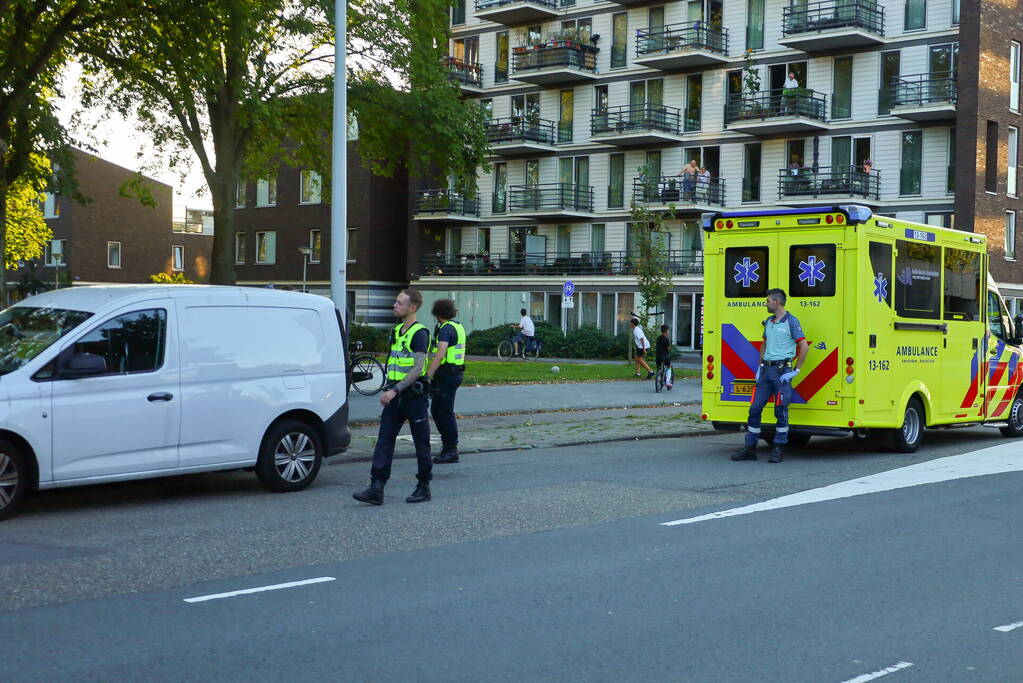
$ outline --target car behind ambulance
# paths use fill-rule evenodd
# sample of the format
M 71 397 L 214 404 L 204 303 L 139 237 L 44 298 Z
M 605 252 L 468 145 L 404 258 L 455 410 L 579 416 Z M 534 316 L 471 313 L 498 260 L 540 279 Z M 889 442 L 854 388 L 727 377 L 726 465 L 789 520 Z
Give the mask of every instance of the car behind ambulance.
M 273 491 L 297 491 L 313 483 L 324 457 L 344 451 L 350 441 L 343 334 L 340 318 L 330 299 L 306 294 L 259 289 L 176 285 L 170 286 L 101 286 L 68 288 L 31 297 L 0 313 L 0 519 L 12 513 L 28 490 L 252 467 L 261 481 Z
M 919 445 L 924 427 L 945 428 L 983 423 L 1000 427 L 1004 436 L 1023 436 L 1023 370 L 1019 335 L 989 274 L 985 236 L 878 216 L 867 208 L 853 205 L 703 214 L 705 258 L 703 415 L 720 428 L 738 428 L 747 419 L 767 311 L 764 299 L 769 288 L 783 288 L 788 295 L 786 309 L 800 320 L 810 348 L 800 374 L 793 383 L 790 444 L 804 443 L 813 434 L 852 433 L 859 437 L 873 436 L 895 450 L 912 453 Z M 774 418 L 766 410 L 765 425 Z

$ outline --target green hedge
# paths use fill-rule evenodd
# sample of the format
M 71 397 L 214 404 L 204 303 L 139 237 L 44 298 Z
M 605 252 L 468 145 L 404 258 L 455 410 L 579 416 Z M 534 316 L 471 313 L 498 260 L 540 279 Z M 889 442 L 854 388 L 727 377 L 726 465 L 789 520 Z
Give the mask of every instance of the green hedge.
M 375 328 L 369 325 L 352 323 L 349 332 L 349 338 L 350 346 L 354 351 L 357 341 L 363 341 L 363 350 L 380 352 L 387 350 L 388 336 L 388 331 Z
M 630 335 L 625 332 L 614 337 L 592 326 L 584 326 L 571 331 L 566 335 L 556 326 L 541 322 L 536 324 L 536 336 L 544 342 L 542 355 L 551 358 L 624 359 L 628 357 Z M 466 337 L 469 355 L 495 356 L 499 343 L 516 331 L 507 325 L 473 331 Z

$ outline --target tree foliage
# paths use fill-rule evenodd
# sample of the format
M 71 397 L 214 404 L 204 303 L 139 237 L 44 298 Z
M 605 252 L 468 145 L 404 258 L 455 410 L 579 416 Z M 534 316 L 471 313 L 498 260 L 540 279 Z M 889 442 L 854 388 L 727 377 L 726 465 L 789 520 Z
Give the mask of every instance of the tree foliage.
M 5 227 L 4 264 L 7 269 L 15 269 L 20 261 L 27 261 L 39 258 L 43 255 L 45 246 L 53 237 L 52 231 L 45 221 L 40 205 L 44 197 L 42 193 L 46 185 L 27 176 L 22 176 L 9 187 L 7 194 L 7 206 Z M 36 156 L 33 162 L 48 168 L 45 158 Z
M 642 300 L 636 312 L 644 329 L 648 328 L 651 310 L 660 305 L 672 288 L 672 274 L 668 268 L 670 255 L 661 236 L 665 233 L 665 220 L 675 217 L 674 204 L 666 212 L 652 211 L 643 204 L 634 200 L 631 205 L 631 225 L 635 235 L 636 255 L 631 255 L 634 259 L 638 286 Z M 641 167 L 639 171 L 641 177 L 645 177 L 647 168 Z

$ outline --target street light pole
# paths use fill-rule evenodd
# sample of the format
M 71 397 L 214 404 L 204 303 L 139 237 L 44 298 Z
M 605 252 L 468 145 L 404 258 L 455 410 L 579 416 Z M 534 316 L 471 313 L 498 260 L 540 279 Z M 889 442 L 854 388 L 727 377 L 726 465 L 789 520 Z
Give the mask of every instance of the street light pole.
M 307 268 L 311 255 L 313 251 L 311 247 L 299 247 L 298 250 L 303 256 L 303 268 L 302 289 L 303 293 L 307 293 Z
M 333 108 L 331 211 L 330 256 L 331 273 L 330 277 L 331 297 L 347 328 L 346 294 L 347 224 L 346 212 L 347 206 L 347 84 L 345 58 L 346 54 L 346 0 L 335 0 L 335 58 Z
M 54 262 L 55 273 L 54 286 L 55 290 L 59 289 L 59 270 L 62 264 L 62 254 L 52 254 L 52 258 Z

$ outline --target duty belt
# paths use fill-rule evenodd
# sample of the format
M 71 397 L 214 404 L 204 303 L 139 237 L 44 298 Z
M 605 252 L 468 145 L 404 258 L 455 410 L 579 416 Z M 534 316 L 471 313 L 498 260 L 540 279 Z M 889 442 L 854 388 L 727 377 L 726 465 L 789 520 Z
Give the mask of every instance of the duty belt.
M 791 362 L 791 359 L 785 360 L 768 361 L 766 360 L 761 363 L 762 366 L 779 367 L 787 367 Z

